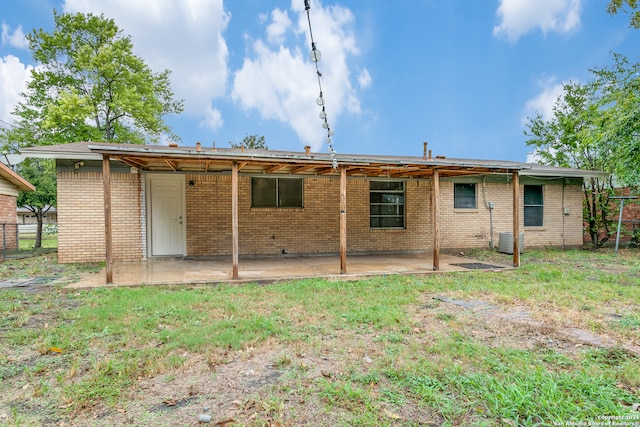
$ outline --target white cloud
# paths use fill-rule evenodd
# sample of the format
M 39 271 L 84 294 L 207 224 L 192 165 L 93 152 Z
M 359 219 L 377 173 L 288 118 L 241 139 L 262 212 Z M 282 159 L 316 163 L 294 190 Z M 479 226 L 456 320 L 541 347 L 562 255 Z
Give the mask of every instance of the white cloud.
M 212 100 L 224 96 L 228 74 L 227 60 L 229 52 L 223 35 L 231 16 L 223 9 L 223 0 L 112 0 L 108 1 L 94 0 L 66 0 L 64 4 L 64 12 L 77 12 L 98 14 L 102 13 L 109 18 L 113 18 L 124 34 L 131 36 L 135 50 L 154 71 L 171 70 L 172 87 L 177 99 L 185 99 L 185 114 L 203 117 L 204 122 L 209 124 L 222 123 L 221 117 L 214 119 L 211 106 Z
M 527 121 L 527 117 L 534 117 L 538 112 L 545 121 L 551 120 L 553 117 L 553 109 L 558 99 L 564 93 L 563 83 L 558 83 L 557 78 L 554 76 L 538 83 L 538 84 L 541 89 L 540 93 L 535 97 L 526 101 L 525 108 L 526 117 L 523 118 L 523 123 Z
M 272 23 L 268 25 L 266 32 L 267 32 L 267 39 L 272 43 L 281 43 L 284 41 L 284 37 L 285 33 L 289 30 L 292 25 L 292 23 L 288 16 L 287 11 L 283 11 L 279 9 L 273 10 L 271 15 L 272 19 Z
M 306 12 L 302 1 L 292 0 L 291 13 L 297 17 L 291 25 L 284 19 L 282 11 L 274 10 L 271 16 L 271 22 L 267 27 L 267 41 L 279 40 L 279 46 L 269 47 L 263 39 L 252 42 L 253 58 L 245 58 L 243 67 L 234 74 L 232 93 L 233 100 L 246 110 L 257 110 L 263 118 L 277 120 L 288 123 L 299 137 L 304 145 L 311 145 L 314 150 L 319 150 L 324 142 L 326 132 L 318 115 L 320 110 L 315 101 L 319 94 L 318 79 L 314 65 L 309 58 L 311 43 Z M 360 113 L 361 108 L 357 93 L 352 84 L 348 60 L 358 54 L 353 28 L 355 20 L 351 10 L 339 6 L 323 7 L 320 1 L 314 1 L 311 11 L 314 39 L 323 59 L 318 63 L 322 76 L 321 81 L 329 125 L 336 131 L 336 120 L 343 112 Z M 305 40 L 305 46 L 301 49 L 299 41 L 302 36 Z M 292 44 L 286 45 L 287 39 Z
M 27 82 L 30 78 L 33 67 L 22 64 L 18 58 L 11 55 L 0 58 L 0 120 L 7 123 L 12 123 L 14 119 L 11 113 L 15 106 L 21 98 L 20 94 L 26 91 L 26 86 Z
M 7 44 L 13 47 L 20 49 L 26 49 L 28 46 L 28 42 L 23 31 L 22 26 L 18 26 L 13 33 L 10 32 L 11 28 L 3 22 L 1 26 L 1 41 L 2 45 Z
M 497 37 L 504 37 L 514 43 L 523 35 L 539 27 L 544 35 L 553 31 L 563 33 L 569 32 L 577 28 L 580 24 L 581 0 L 501 0 L 497 13 L 500 19 L 500 24 L 494 27 L 493 34 Z
M 204 113 L 204 119 L 200 123 L 201 126 L 206 127 L 212 130 L 216 130 L 220 128 L 224 123 L 221 112 L 219 110 L 212 107 L 208 107 L 210 108 Z
M 358 81 L 360 88 L 365 89 L 371 86 L 372 82 L 372 78 L 368 70 L 367 69 L 363 69 L 359 75 L 358 77 Z

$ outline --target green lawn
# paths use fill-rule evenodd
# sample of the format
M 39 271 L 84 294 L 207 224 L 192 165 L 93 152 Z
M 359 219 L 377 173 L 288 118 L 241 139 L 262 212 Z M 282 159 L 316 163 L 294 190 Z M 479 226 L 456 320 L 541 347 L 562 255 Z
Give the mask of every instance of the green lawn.
M 640 274 L 640 252 L 624 249 L 618 257 L 606 250 L 598 251 L 526 251 L 521 269 L 499 272 L 476 272 L 411 276 L 387 276 L 352 282 L 313 279 L 263 285 L 223 286 L 104 288 L 77 292 L 57 287 L 41 292 L 0 289 L 0 421 L 15 425 L 37 425 L 52 419 L 72 425 L 194 425 L 202 406 L 210 405 L 215 421 L 229 414 L 229 425 L 341 425 L 546 426 L 601 422 L 606 417 L 625 417 L 640 425 L 634 406 L 640 402 Z M 492 310 L 476 311 L 441 301 L 433 296 L 491 304 Z M 47 261 L 61 273 L 82 271 L 83 266 L 59 267 L 51 257 L 36 268 L 45 272 Z M 508 264 L 509 256 L 479 251 L 472 256 Z M 596 346 L 575 337 L 576 329 L 605 340 Z M 150 393 L 159 385 L 166 395 Z M 24 265 L 14 267 L 14 273 L 28 269 Z M 240 383 L 243 393 L 234 393 Z

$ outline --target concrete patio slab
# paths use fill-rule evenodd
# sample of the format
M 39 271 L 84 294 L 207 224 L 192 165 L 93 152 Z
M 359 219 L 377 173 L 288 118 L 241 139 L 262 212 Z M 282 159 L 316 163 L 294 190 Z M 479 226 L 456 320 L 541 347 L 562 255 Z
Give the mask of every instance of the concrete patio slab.
M 165 285 L 178 284 L 186 285 L 210 283 L 227 283 L 270 282 L 306 278 L 328 278 L 336 280 L 355 280 L 368 276 L 392 274 L 427 274 L 434 273 L 431 254 L 419 254 L 415 255 L 350 255 L 347 260 L 347 274 L 340 274 L 339 256 L 320 256 L 241 259 L 239 263 L 239 279 L 232 279 L 232 264 L 230 259 L 209 259 L 203 260 L 175 259 L 158 259 L 136 262 L 116 262 L 113 267 L 113 283 L 107 286 Z M 106 286 L 106 275 L 104 269 L 96 273 L 90 273 L 67 287 L 74 288 L 85 288 Z M 472 271 L 454 264 L 479 262 L 471 259 L 441 254 L 439 272 Z M 503 270 L 508 267 L 496 264 L 494 268 Z

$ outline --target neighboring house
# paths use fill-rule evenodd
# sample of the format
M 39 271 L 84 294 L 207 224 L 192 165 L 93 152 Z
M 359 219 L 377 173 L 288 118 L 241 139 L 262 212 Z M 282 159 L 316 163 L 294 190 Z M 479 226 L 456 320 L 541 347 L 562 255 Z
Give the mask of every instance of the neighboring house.
M 18 224 L 22 225 L 31 224 L 37 224 L 37 218 L 35 214 L 30 210 L 24 207 L 17 207 L 17 220 Z M 47 205 L 44 209 L 48 211 L 43 217 L 43 224 L 57 224 L 57 211 L 55 207 Z
M 298 152 L 167 146 L 148 146 L 84 142 L 57 146 L 34 147 L 21 151 L 26 157 L 53 158 L 57 163 L 58 255 L 59 262 L 82 262 L 110 260 L 141 260 L 164 256 L 198 258 L 225 256 L 263 256 L 335 254 L 418 253 L 460 250 L 497 246 L 501 233 L 524 234 L 525 247 L 582 247 L 582 178 L 607 175 L 603 173 L 514 162 L 378 155 L 337 155 L 339 169 L 333 169 L 330 156 L 324 153 Z
M 17 207 L 17 199 L 19 191 L 35 191 L 35 187 L 4 163 L 0 163 L 0 224 L 2 224 L 2 244 L 4 250 L 9 249 L 17 249 L 17 227 L 16 223 Z

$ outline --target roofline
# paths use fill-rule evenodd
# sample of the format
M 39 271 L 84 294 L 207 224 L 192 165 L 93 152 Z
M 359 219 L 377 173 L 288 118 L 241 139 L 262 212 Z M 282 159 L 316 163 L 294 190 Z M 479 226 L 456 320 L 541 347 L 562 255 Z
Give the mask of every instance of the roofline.
M 95 153 L 84 151 L 68 152 L 63 152 L 51 150 L 31 150 L 31 148 L 21 148 L 20 151 L 25 157 L 42 159 L 57 159 L 80 160 L 102 160 L 102 155 Z
M 159 157 L 170 156 L 187 158 L 191 157 L 204 158 L 214 158 L 219 160 L 242 161 L 275 161 L 324 164 L 329 165 L 333 162 L 329 154 L 319 153 L 313 153 L 309 154 L 293 152 L 276 152 L 262 151 L 258 153 L 252 150 L 240 151 L 230 151 L 202 150 L 198 151 L 196 147 L 184 149 L 153 147 L 149 150 L 145 149 L 141 150 L 138 146 L 106 146 L 97 144 L 86 146 L 93 153 L 120 155 L 127 153 L 148 155 L 148 157 Z M 514 162 L 510 165 L 498 164 L 489 161 L 485 163 L 480 162 L 456 162 L 438 158 L 426 160 L 418 157 L 399 157 L 359 155 L 337 154 L 336 158 L 338 162 L 356 166 L 364 166 L 375 163 L 402 165 L 415 165 L 430 166 L 435 168 L 442 167 L 480 168 L 503 170 L 519 170 L 532 168 L 527 164 L 521 164 Z M 62 157 L 69 159 L 68 155 Z M 101 154 L 98 158 L 102 158 Z
M 31 183 L 3 163 L 0 162 L 0 175 L 16 186 L 18 190 L 23 191 L 34 191 L 37 189 Z
M 557 171 L 551 170 L 536 169 L 521 170 L 520 175 L 525 176 L 555 177 L 560 178 L 570 177 L 581 178 L 608 178 L 610 175 L 610 173 L 601 171 L 597 171 L 574 169 L 565 168 L 561 169 L 562 174 Z
M 155 158 L 212 159 L 225 161 L 275 162 L 322 165 L 329 166 L 334 162 L 328 153 L 312 153 L 281 151 L 216 149 L 206 148 L 200 150 L 196 147 L 176 147 L 123 144 L 109 144 L 88 142 L 76 149 L 59 151 L 52 145 L 50 150 L 43 146 L 23 149 L 21 151 L 26 157 L 73 160 L 102 160 L 104 155 L 122 156 L 129 154 L 144 157 Z M 517 172 L 523 176 L 530 176 L 566 178 L 607 178 L 611 175 L 606 172 L 554 167 L 514 161 L 494 161 L 436 158 L 426 158 L 415 156 L 388 156 L 340 154 L 335 156 L 338 162 L 350 166 L 368 166 L 372 164 L 384 164 L 400 166 L 410 166 L 427 167 L 435 169 L 444 168 L 474 168 L 494 170 L 498 173 Z

